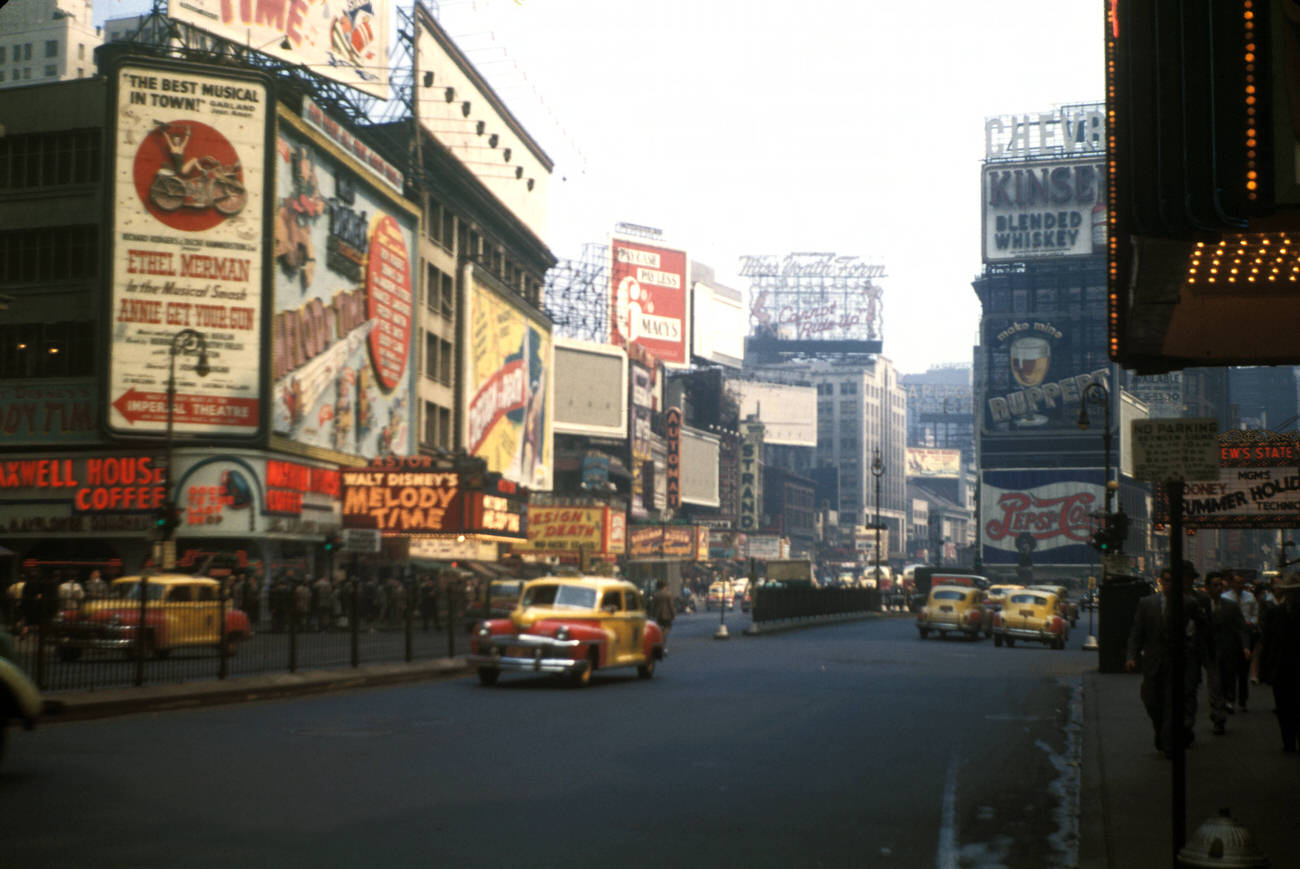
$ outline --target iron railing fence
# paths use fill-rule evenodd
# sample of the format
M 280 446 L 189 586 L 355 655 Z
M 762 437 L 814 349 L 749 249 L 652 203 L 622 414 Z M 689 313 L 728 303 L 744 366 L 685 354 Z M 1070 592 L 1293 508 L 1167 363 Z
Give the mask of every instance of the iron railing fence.
M 344 588 L 329 604 L 261 615 L 255 620 L 225 599 L 180 602 L 148 601 L 143 608 L 145 631 L 136 629 L 141 622 L 140 604 L 135 601 L 86 601 L 73 611 L 43 612 L 35 625 L 16 617 L 11 624 L 19 663 L 43 692 L 92 690 L 184 682 L 454 657 L 467 651 L 465 597 L 452 589 L 441 595 L 436 609 L 420 605 L 413 584 L 405 586 L 406 596 L 392 596 L 382 609 L 368 606 L 359 593 Z

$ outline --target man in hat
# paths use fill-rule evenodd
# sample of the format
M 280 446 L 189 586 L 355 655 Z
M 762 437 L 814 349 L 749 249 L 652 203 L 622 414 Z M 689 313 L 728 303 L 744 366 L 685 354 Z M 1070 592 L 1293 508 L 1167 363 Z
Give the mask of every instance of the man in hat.
M 1205 660 L 1205 676 L 1213 731 L 1217 736 L 1226 733 L 1226 704 L 1223 693 L 1225 684 L 1234 678 L 1240 661 L 1249 658 L 1250 650 L 1246 623 L 1236 602 L 1221 596 L 1225 589 L 1222 574 L 1218 572 L 1210 572 L 1206 578 L 1206 594 L 1197 598 L 1207 611 L 1210 625 L 1210 641 Z
M 1224 571 L 1225 581 L 1228 587 L 1223 593 L 1223 597 L 1234 602 L 1239 606 L 1246 624 L 1249 642 L 1253 646 L 1259 637 L 1259 609 L 1257 600 L 1247 586 L 1245 576 L 1238 572 Z M 1236 709 L 1247 711 L 1249 676 L 1249 659 L 1235 661 L 1232 677 L 1223 685 L 1227 711 L 1231 713 Z
M 1300 574 L 1292 573 L 1279 578 L 1275 586 L 1278 601 L 1277 605 L 1266 610 L 1265 622 L 1262 628 L 1260 674 L 1262 681 L 1272 685 L 1284 751 L 1295 752 L 1300 746 Z

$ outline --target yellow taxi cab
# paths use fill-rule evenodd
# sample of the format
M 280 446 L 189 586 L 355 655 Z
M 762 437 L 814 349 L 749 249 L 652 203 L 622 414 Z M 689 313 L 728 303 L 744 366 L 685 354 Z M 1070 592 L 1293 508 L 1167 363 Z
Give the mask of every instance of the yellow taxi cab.
M 994 646 L 1013 646 L 1017 640 L 1041 642 L 1055 649 L 1065 649 L 1068 633 L 1068 625 L 1061 613 L 1059 598 L 1054 592 L 1039 588 L 1026 588 L 1009 593 L 1001 610 L 995 615 L 993 625 Z
M 1048 591 L 1057 596 L 1060 613 L 1069 623 L 1071 627 L 1076 626 L 1078 614 L 1078 605 L 1070 599 L 1068 586 L 1053 584 L 1036 584 L 1028 587 Z
M 706 598 L 706 610 L 712 611 L 715 607 L 730 609 L 734 607 L 734 599 L 735 591 L 732 583 L 725 581 L 716 581 L 709 586 Z
M 134 650 L 140 642 L 141 596 L 145 597 L 143 642 L 148 653 L 160 658 L 166 657 L 174 649 L 189 647 L 221 647 L 223 641 L 222 616 L 224 612 L 224 653 L 233 655 L 238 645 L 252 633 L 246 613 L 222 600 L 219 580 L 180 574 L 123 576 L 111 582 L 107 599 L 84 602 L 79 609 L 62 612 L 54 626 L 54 642 L 63 661 L 77 661 L 86 650 Z
M 997 583 L 989 586 L 986 590 L 986 607 L 993 613 L 999 612 L 1005 601 L 1006 596 L 1013 591 L 1023 589 L 1024 585 L 1008 583 Z
M 568 678 L 575 687 L 588 684 L 594 671 L 634 667 L 641 678 L 650 679 L 664 654 L 664 634 L 661 626 L 647 615 L 645 598 L 633 583 L 618 579 L 598 576 L 548 576 L 525 582 L 517 605 L 507 618 L 484 620 L 473 634 L 467 662 L 475 668 L 483 685 L 494 685 L 502 672 L 545 673 Z
M 925 603 L 917 615 L 917 625 L 920 637 L 924 640 L 932 630 L 942 638 L 950 632 L 977 639 L 981 633 L 988 636 L 992 628 L 991 613 L 985 606 L 985 592 L 977 587 L 958 585 L 937 585 L 932 587 Z

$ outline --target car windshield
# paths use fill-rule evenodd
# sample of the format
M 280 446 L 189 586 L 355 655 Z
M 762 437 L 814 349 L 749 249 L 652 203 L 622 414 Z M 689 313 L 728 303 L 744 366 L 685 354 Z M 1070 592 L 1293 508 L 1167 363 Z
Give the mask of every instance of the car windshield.
M 582 609 L 594 609 L 596 602 L 596 589 L 582 586 L 559 584 L 543 584 L 530 587 L 525 591 L 522 602 L 523 606 Z
M 1029 594 L 1017 594 L 1010 597 L 1010 602 L 1014 604 L 1037 605 L 1044 605 L 1048 602 L 1046 598 L 1037 595 Z
M 964 600 L 967 593 L 954 589 L 942 589 L 934 592 L 932 597 L 936 600 Z
M 111 593 L 114 598 L 139 601 L 140 597 L 140 584 L 137 580 L 132 582 L 114 583 Z M 147 583 L 147 594 L 148 600 L 159 600 L 163 597 L 164 586 L 159 583 Z

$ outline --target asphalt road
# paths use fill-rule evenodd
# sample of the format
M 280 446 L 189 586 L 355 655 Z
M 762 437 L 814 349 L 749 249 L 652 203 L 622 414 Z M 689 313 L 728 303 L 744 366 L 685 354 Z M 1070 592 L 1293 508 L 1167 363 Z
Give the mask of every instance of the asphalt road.
M 13 735 L 0 793 L 5 865 L 26 866 L 589 866 L 1064 867 L 1076 864 L 1082 672 L 1096 665 L 1095 653 L 1079 651 L 1083 623 L 1064 652 L 1035 646 L 995 649 L 990 641 L 919 640 L 910 618 L 887 618 L 756 637 L 742 635 L 733 614 L 731 640 L 714 640 L 717 612 L 680 617 L 671 636 L 670 655 L 650 682 L 629 671 L 598 675 L 587 690 L 568 689 L 548 679 L 506 675 L 494 689 L 465 678 L 287 700 L 62 724 Z

